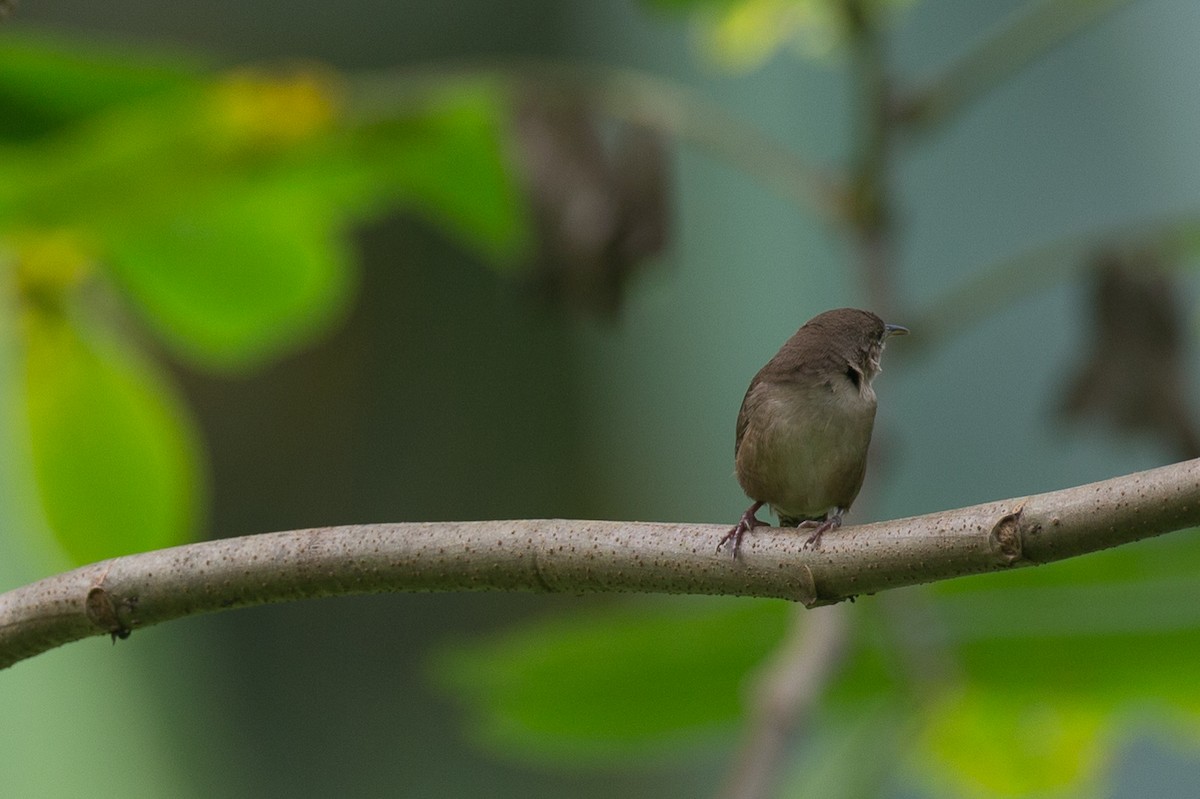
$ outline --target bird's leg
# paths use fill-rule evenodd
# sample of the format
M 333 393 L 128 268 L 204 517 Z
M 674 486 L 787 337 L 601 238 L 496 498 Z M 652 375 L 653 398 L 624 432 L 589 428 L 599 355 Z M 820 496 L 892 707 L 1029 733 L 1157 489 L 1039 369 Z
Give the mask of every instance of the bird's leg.
M 819 522 L 812 520 L 801 523 L 800 527 L 811 527 L 815 526 L 815 530 L 805 542 L 803 546 L 806 548 L 810 546 L 814 548 L 818 547 L 822 536 L 826 532 L 839 528 L 842 524 L 843 515 L 846 509 L 835 507 L 827 514 L 825 519 Z
M 736 558 L 744 535 L 758 526 L 767 525 L 756 517 L 757 511 L 763 506 L 764 502 L 756 501 L 743 513 L 738 523 L 721 539 L 716 548 L 718 552 L 728 542 L 732 541 L 732 557 Z

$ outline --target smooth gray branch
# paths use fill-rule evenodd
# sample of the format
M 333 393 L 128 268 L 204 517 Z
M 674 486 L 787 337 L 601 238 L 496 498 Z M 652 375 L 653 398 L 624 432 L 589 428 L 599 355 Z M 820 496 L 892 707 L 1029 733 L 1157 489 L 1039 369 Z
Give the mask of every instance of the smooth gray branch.
M 781 597 L 816 606 L 902 586 L 1057 560 L 1200 524 L 1200 460 L 1192 460 L 1084 486 L 893 521 L 843 528 L 825 537 L 816 551 L 802 547 L 805 537 L 789 529 L 759 528 L 746 538 L 738 560 L 714 549 L 728 525 L 551 520 L 372 524 L 272 533 L 199 543 L 108 560 L 45 579 L 0 595 L 0 668 L 66 643 L 94 635 L 126 636 L 133 630 L 181 617 L 227 609 L 324 596 L 404 591 L 656 592 Z

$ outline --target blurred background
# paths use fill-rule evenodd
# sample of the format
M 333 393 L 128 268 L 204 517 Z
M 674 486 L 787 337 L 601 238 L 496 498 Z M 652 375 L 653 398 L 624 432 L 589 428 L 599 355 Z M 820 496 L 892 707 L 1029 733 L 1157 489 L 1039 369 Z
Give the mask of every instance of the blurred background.
M 733 425 L 747 381 L 804 320 L 832 306 L 871 307 L 913 330 L 886 353 L 872 465 L 850 522 L 903 516 L 1065 487 L 1196 456 L 1195 250 L 1200 223 L 1199 6 L 1166 0 L 1121 3 L 789 0 L 178 4 L 23 0 L 0 25 L 0 321 L 0 588 L 8 589 L 87 561 L 188 540 L 360 522 L 552 517 L 733 523 L 747 504 L 732 476 Z M 0 785 L 9 796 L 707 796 L 727 779 L 755 672 L 785 636 L 790 609 L 778 602 L 485 594 L 354 597 L 246 610 L 139 630 L 127 642 L 93 638 L 26 661 L 0 675 Z M 1192 796 L 1197 775 L 1200 546 L 1186 533 L 1058 565 L 863 599 L 843 611 L 852 639 L 777 776 L 772 796 Z M 876 107 L 871 78 L 883 75 L 895 91 Z

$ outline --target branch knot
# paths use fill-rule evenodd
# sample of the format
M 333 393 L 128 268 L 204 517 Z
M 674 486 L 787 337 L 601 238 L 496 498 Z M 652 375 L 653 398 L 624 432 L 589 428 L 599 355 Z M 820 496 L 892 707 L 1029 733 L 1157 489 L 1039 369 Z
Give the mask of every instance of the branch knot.
M 998 557 L 998 563 L 1009 567 L 1021 560 L 1023 556 L 1022 551 L 1023 547 L 1021 525 L 1024 503 L 1020 504 L 1016 510 L 1001 517 L 995 524 L 989 534 L 989 538 L 993 551 Z

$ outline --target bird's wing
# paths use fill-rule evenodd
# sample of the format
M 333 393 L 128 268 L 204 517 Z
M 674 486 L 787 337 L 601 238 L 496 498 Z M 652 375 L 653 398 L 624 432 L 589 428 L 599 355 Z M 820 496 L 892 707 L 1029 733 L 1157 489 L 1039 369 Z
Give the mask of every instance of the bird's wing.
M 765 386 L 757 375 L 748 388 L 743 400 L 737 420 L 735 447 L 735 459 L 740 449 L 742 441 L 751 419 L 762 400 L 762 394 Z

